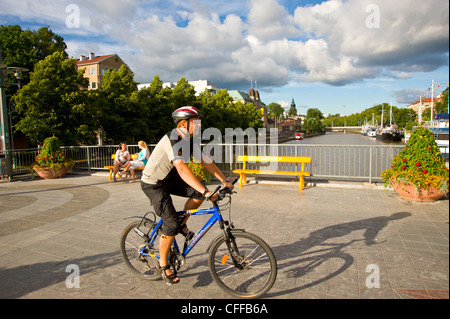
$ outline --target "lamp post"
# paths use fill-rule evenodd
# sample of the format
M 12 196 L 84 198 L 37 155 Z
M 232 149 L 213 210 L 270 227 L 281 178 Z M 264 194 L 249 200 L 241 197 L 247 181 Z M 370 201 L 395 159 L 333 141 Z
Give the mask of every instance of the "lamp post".
M 0 102 L 1 106 L 0 110 L 1 122 L 0 139 L 1 149 L 2 153 L 0 157 L 0 175 L 4 176 L 8 176 L 8 178 L 11 178 L 11 157 L 9 153 L 10 146 L 9 129 L 8 115 L 6 101 L 6 95 L 4 94 L 4 90 L 6 87 L 6 83 L 4 80 L 6 65 L 2 64 L 1 51 L 0 52 Z
M 26 72 L 29 69 L 18 67 L 7 67 L 2 61 L 1 46 L 0 49 L 0 116 L 1 116 L 0 120 L 1 124 L 0 135 L 1 152 L 3 153 L 0 159 L 0 175 L 7 176 L 10 180 L 12 176 L 12 167 L 11 140 L 9 122 L 9 117 L 7 104 L 6 99 L 5 89 L 7 85 L 20 85 L 20 81 L 22 77 L 22 72 Z M 19 84 L 13 83 L 7 83 L 5 78 L 9 74 L 13 74 L 19 80 Z

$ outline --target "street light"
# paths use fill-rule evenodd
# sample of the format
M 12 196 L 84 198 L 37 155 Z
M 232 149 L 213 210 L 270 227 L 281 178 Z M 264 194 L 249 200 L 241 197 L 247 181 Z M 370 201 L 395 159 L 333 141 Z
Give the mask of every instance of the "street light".
M 18 85 L 20 89 L 20 82 L 22 78 L 22 72 L 27 72 L 28 69 L 20 67 L 15 67 L 11 66 L 9 67 L 2 63 L 1 47 L 0 49 L 0 104 L 1 121 L 0 138 L 1 150 L 4 154 L 5 162 L 1 159 L 0 166 L 1 170 L 0 175 L 4 175 L 11 179 L 12 172 L 11 168 L 12 162 L 12 157 L 10 152 L 11 148 L 11 140 L 9 124 L 9 117 L 7 105 L 6 100 L 6 95 L 4 89 L 9 85 Z M 19 83 L 9 83 L 5 81 L 5 76 L 8 74 L 13 74 L 18 79 Z

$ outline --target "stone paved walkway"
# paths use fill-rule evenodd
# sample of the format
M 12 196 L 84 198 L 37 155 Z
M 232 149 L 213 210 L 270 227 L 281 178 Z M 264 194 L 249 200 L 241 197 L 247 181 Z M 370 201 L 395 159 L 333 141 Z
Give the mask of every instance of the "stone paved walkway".
M 443 199 L 434 203 L 416 203 L 401 199 L 392 191 L 363 187 L 308 187 L 302 192 L 297 191 L 296 182 L 276 185 L 253 184 L 240 188 L 233 198 L 232 220 L 236 226 L 258 235 L 271 245 L 278 260 L 278 277 L 274 286 L 264 298 L 270 299 L 331 298 L 366 299 L 448 298 L 449 272 L 449 199 Z M 52 180 L 28 180 L 0 183 L 0 298 L 72 298 L 229 299 L 212 280 L 207 265 L 206 245 L 220 233 L 218 227 L 214 227 L 193 250 L 187 259 L 187 268 L 180 273 L 181 284 L 168 286 L 162 281 L 143 281 L 131 274 L 125 267 L 120 257 L 119 240 L 124 227 L 131 221 L 128 217 L 141 216 L 149 210 L 149 203 L 138 183 L 128 183 L 128 179 L 115 183 L 108 182 L 107 177 L 70 175 L 62 179 Z M 79 288 L 65 282 L 76 267 L 80 271 Z M 194 231 L 205 222 L 204 217 L 192 217 L 188 223 Z M 175 206 L 182 207 L 185 199 L 175 198 Z

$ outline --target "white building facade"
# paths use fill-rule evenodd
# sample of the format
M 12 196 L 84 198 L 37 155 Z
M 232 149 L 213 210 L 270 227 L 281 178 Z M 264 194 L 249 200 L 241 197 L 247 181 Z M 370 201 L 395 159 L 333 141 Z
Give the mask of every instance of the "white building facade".
M 189 84 L 193 86 L 196 92 L 196 96 L 199 96 L 198 95 L 206 90 L 208 90 L 211 94 L 215 95 L 217 93 L 218 89 L 215 83 L 211 81 L 207 80 L 199 80 L 197 81 L 188 81 Z M 164 82 L 163 84 L 163 88 L 170 88 L 172 89 L 176 87 L 176 83 L 168 82 Z M 148 83 L 144 84 L 139 84 L 138 86 L 138 90 L 140 90 L 150 86 L 151 84 L 152 83 Z

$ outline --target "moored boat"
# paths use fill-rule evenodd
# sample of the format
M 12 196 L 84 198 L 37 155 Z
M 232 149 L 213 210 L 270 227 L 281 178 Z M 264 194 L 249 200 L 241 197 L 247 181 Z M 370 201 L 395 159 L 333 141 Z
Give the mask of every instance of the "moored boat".
M 392 104 L 391 102 L 390 113 L 390 125 L 384 128 L 382 128 L 378 131 L 376 135 L 376 139 L 385 142 L 397 142 L 401 141 L 402 137 L 402 133 L 394 123 L 393 125 L 393 119 Z M 382 126 L 383 124 L 383 108 L 382 110 Z
M 396 125 L 392 125 L 383 129 L 376 134 L 376 139 L 385 142 L 396 142 L 401 141 L 402 137 L 402 132 L 398 129 Z

